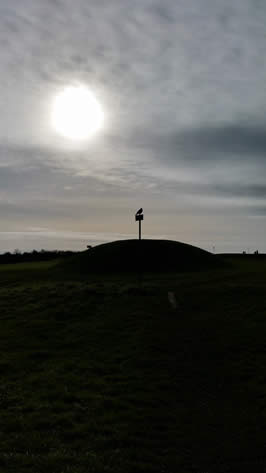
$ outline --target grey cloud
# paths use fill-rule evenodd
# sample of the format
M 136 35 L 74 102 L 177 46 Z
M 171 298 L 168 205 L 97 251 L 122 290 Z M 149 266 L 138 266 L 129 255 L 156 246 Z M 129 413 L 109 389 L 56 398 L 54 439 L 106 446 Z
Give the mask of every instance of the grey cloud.
M 205 119 L 209 116 L 216 117 L 218 108 L 220 116 L 239 113 L 245 108 L 254 108 L 261 100 L 265 64 L 259 61 L 258 43 L 264 48 L 264 41 L 260 33 L 266 10 L 262 8 L 259 15 L 248 16 L 249 1 L 238 2 L 234 8 L 228 0 L 222 4 L 203 0 L 191 3 L 166 1 L 162 5 L 156 1 L 141 2 L 115 1 L 95 3 L 77 0 L 73 9 L 71 2 L 44 2 L 35 0 L 16 3 L 2 17 L 1 31 L 4 39 L 8 38 L 9 44 L 2 59 L 2 81 L 8 73 L 12 80 L 19 74 L 25 81 L 50 86 L 79 78 L 98 88 L 111 106 L 116 105 L 115 115 L 119 114 L 127 125 L 139 121 L 144 124 L 169 127 L 172 123 Z M 251 63 L 248 70 L 242 71 L 245 76 L 245 82 L 240 81 L 239 73 L 245 66 L 245 55 L 248 51 Z M 249 25 L 254 26 L 254 35 L 249 35 L 249 42 L 243 44 L 243 34 L 250 30 Z M 224 18 L 230 16 L 230 32 L 225 31 Z M 239 51 L 239 65 L 232 55 L 232 51 Z M 257 63 L 258 75 L 254 75 L 253 61 Z
M 179 146 L 192 155 L 199 154 L 201 159 L 211 154 L 214 158 L 219 157 L 220 154 L 227 155 L 231 157 L 239 157 L 243 156 L 249 159 L 253 156 L 264 157 L 266 152 L 266 123 L 264 126 L 255 124 L 253 125 L 229 124 L 218 126 L 201 128 L 187 131 L 183 133 L 177 134 L 175 142 L 178 148 Z
M 76 161 L 81 158 L 86 160 L 86 152 L 77 152 L 72 155 L 69 163 L 64 153 L 45 149 L 1 146 L 0 151 L 0 189 L 0 196 L 12 197 L 20 200 L 19 205 L 23 205 L 23 200 L 27 201 L 26 205 L 38 208 L 43 212 L 41 200 L 50 208 L 50 201 L 55 201 L 55 207 L 59 209 L 64 205 L 69 209 L 79 205 L 80 209 L 101 206 L 105 209 L 108 201 L 112 200 L 117 209 L 125 202 L 133 199 L 135 195 L 140 193 L 144 199 L 151 198 L 164 200 L 174 196 L 183 202 L 186 208 L 193 206 L 191 202 L 186 204 L 187 198 L 192 196 L 196 199 L 205 196 L 230 199 L 247 198 L 251 200 L 262 199 L 266 197 L 266 187 L 263 183 L 259 171 L 256 182 L 252 176 L 240 179 L 232 175 L 229 179 L 220 179 L 219 174 L 203 178 L 195 171 L 193 180 L 185 180 L 180 178 L 178 174 L 171 173 L 165 178 L 160 173 L 154 175 L 151 168 L 157 164 L 151 159 L 149 166 L 139 160 L 139 164 L 128 162 L 123 166 L 118 166 L 116 161 L 101 171 L 94 169 L 93 164 L 89 165 L 85 173 L 79 171 Z M 221 138 L 215 129 L 215 140 L 212 135 L 211 139 L 217 148 L 209 157 L 214 161 L 219 161 L 219 150 L 221 146 Z M 182 137 L 182 156 L 187 156 L 187 147 L 191 147 L 191 140 L 190 133 Z M 167 168 L 171 154 L 169 152 L 160 164 Z M 199 131 L 195 134 L 201 143 L 207 138 L 205 132 L 203 141 Z M 180 154 L 175 154 L 176 163 L 180 166 Z M 209 164 L 208 158 L 204 155 L 205 165 Z M 225 160 L 221 159 L 221 166 L 225 167 Z M 226 134 L 223 128 L 221 135 L 223 138 Z M 192 165 L 189 159 L 186 166 Z M 195 149 L 201 149 L 202 148 L 195 145 Z M 207 136 L 211 136 L 209 128 Z M 228 136 L 232 137 L 230 129 Z M 32 204 L 28 203 L 31 198 Z
M 244 184 L 237 183 L 233 183 L 230 185 L 222 185 L 218 182 L 216 186 L 212 186 L 213 192 L 222 195 L 226 195 L 229 197 L 244 197 L 250 199 L 251 202 L 253 198 L 254 199 L 266 199 L 266 185 L 260 184 L 254 184 L 250 183 Z
M 232 180 L 227 183 L 218 179 L 213 179 L 213 180 L 202 182 L 198 181 L 194 182 L 173 181 L 165 182 L 161 188 L 164 192 L 168 192 L 176 195 L 177 199 L 183 196 L 183 200 L 187 196 L 194 197 L 196 199 L 203 197 L 210 197 L 210 204 L 212 198 L 220 199 L 227 199 L 232 201 L 232 206 L 234 200 L 241 199 L 248 200 L 251 204 L 257 201 L 266 199 L 266 185 L 261 183 L 251 182 L 244 183 L 241 181 Z M 158 181 L 153 189 L 160 189 L 160 184 Z M 207 202 L 205 205 L 208 207 Z
M 154 156 L 163 161 L 190 166 L 198 164 L 201 166 L 211 164 L 225 166 L 230 162 L 239 162 L 240 165 L 245 162 L 249 162 L 254 164 L 254 166 L 266 164 L 266 124 L 239 124 L 230 123 L 226 124 L 201 126 L 196 128 L 191 128 L 176 132 L 161 134 L 152 134 L 139 140 L 135 138 L 138 147 L 145 149 L 152 148 L 152 143 L 155 144 L 154 149 Z
M 223 202 L 244 214 L 262 206 L 266 196 L 264 183 L 266 142 L 265 128 L 265 79 L 266 75 L 265 52 L 266 41 L 265 36 L 266 4 L 250 0 L 193 0 L 189 1 L 127 0 L 77 1 L 63 0 L 0 0 L 0 112 L 2 116 L 0 134 L 0 194 L 2 214 L 10 221 L 22 217 L 38 226 L 58 223 L 62 227 L 97 214 L 103 220 L 115 212 L 122 221 L 138 200 L 147 205 L 152 218 L 166 218 L 175 212 L 192 217 L 200 213 L 223 212 Z M 49 106 L 51 98 L 61 87 L 76 81 L 87 84 L 94 90 L 106 110 L 106 128 L 94 145 L 90 144 L 81 151 L 62 145 L 49 128 Z M 87 225 L 95 225 L 92 218 Z M 250 209 L 246 209 L 249 198 Z

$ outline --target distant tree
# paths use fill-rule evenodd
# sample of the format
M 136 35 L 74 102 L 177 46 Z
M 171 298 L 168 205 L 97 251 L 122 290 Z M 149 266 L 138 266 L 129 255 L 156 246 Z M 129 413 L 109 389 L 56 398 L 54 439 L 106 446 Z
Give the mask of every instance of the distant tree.
M 20 255 L 21 253 L 21 251 L 20 250 L 16 248 L 14 251 L 15 256 L 16 255 Z

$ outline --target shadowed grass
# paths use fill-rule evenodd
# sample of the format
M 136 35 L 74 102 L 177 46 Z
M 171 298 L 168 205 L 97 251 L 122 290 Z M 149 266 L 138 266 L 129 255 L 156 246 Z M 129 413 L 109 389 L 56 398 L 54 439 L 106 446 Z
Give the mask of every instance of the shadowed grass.
M 172 271 L 176 272 L 195 271 L 211 268 L 211 269 L 221 267 L 225 263 L 218 256 L 191 245 L 171 240 L 153 240 L 149 239 L 137 240 L 120 240 L 99 245 L 66 259 L 62 263 L 62 267 L 67 271 L 74 271 L 85 274 L 99 272 L 112 273 L 119 272 L 137 272 L 141 271 L 164 272 Z
M 230 268 L 195 273 L 144 275 L 142 289 L 138 287 L 135 275 L 115 275 L 81 276 L 68 274 L 52 263 L 26 264 L 0 268 L 0 345 L 0 409 L 1 417 L 0 440 L 0 470 L 4 472 L 83 472 L 183 472 L 265 471 L 266 463 L 264 452 L 266 377 L 265 373 L 266 357 L 265 339 L 266 333 L 266 263 L 262 260 L 233 260 Z M 179 302 L 179 311 L 174 313 L 168 305 L 167 290 L 174 291 Z

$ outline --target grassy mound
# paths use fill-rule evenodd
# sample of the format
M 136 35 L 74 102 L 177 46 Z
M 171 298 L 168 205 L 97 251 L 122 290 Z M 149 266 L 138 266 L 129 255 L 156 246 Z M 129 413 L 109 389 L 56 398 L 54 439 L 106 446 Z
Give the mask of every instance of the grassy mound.
M 128 272 L 141 270 L 146 272 L 169 271 L 190 271 L 218 267 L 221 263 L 218 257 L 213 255 L 202 249 L 180 242 L 168 240 L 155 240 L 147 239 L 143 240 L 121 240 L 109 243 L 99 245 L 84 252 L 80 253 L 62 264 L 66 267 L 84 272 L 109 272 L 124 271 Z

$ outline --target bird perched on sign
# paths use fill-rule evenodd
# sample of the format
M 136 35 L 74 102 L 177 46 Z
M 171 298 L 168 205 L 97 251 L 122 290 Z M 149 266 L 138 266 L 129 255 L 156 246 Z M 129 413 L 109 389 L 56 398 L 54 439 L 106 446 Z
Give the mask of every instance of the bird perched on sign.
M 136 213 L 135 215 L 139 215 L 143 213 L 143 209 L 141 207 Z

